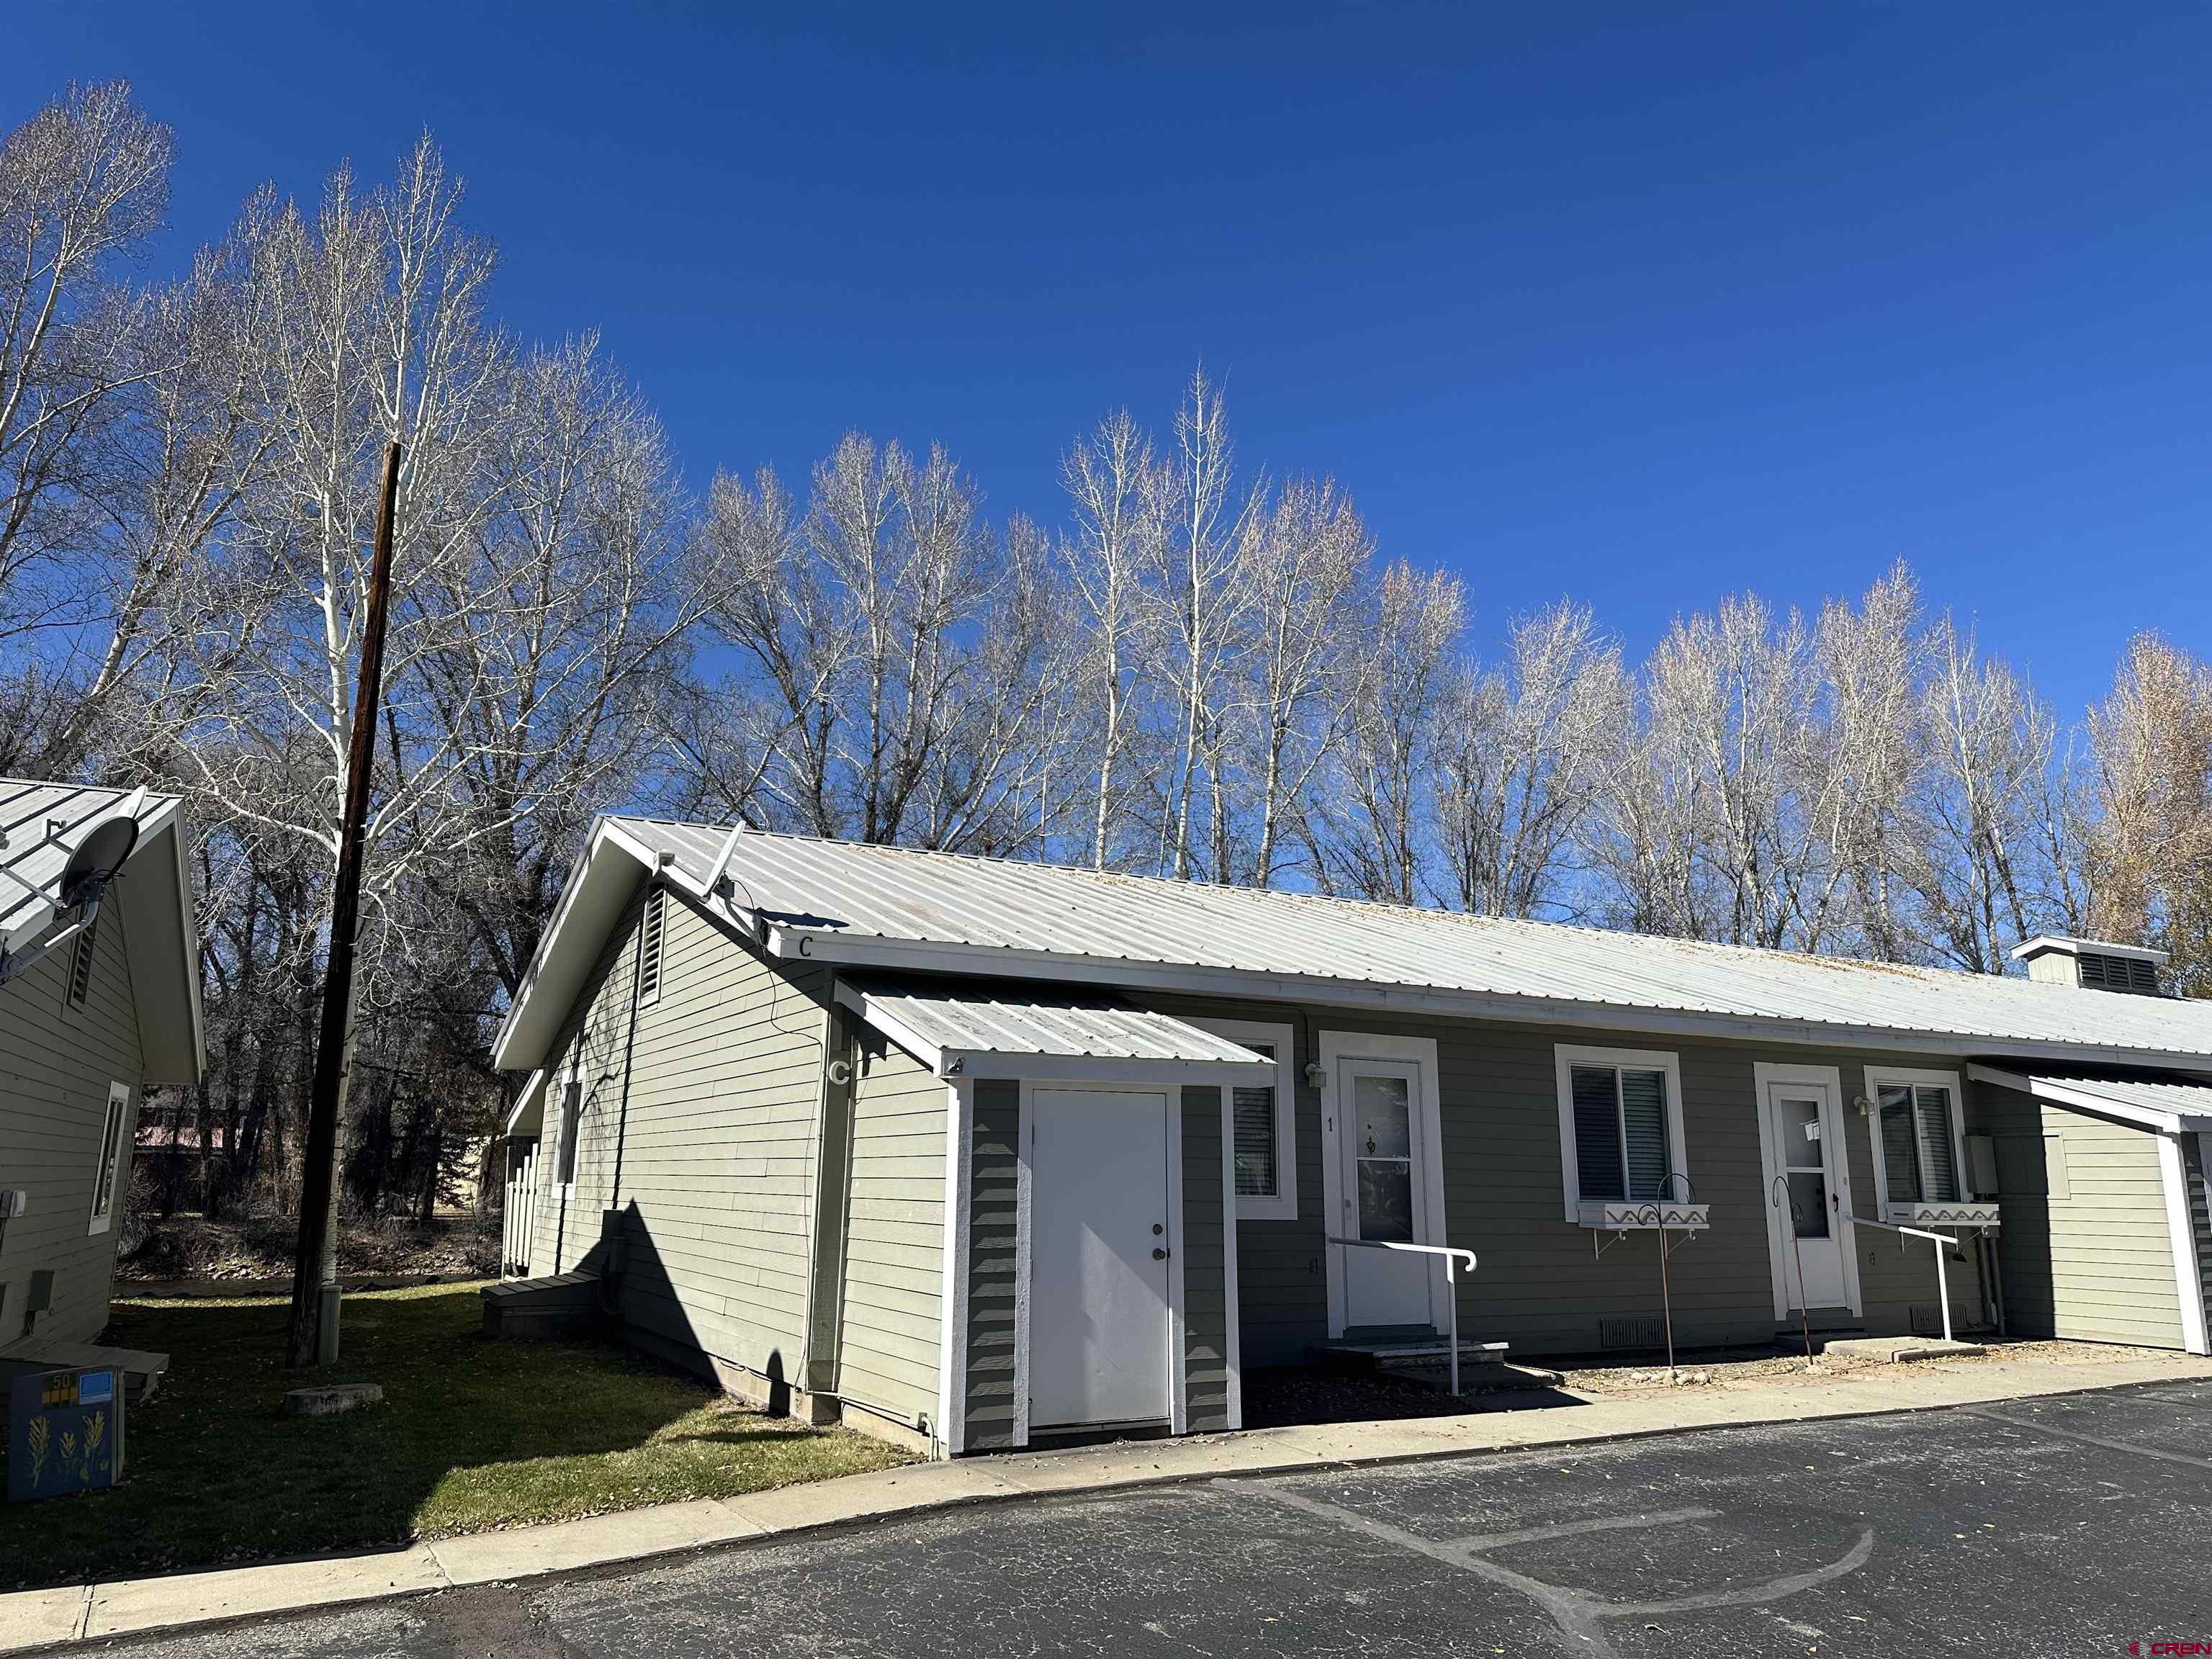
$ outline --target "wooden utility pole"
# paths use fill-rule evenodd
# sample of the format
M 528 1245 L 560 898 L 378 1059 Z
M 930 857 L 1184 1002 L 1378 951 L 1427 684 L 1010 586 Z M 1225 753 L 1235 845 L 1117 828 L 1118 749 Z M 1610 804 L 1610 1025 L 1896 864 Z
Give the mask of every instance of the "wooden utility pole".
M 390 589 L 397 489 L 403 450 L 392 441 L 386 453 L 350 738 L 319 1029 L 307 1125 L 300 1218 L 287 1346 L 287 1363 L 295 1369 L 335 1361 L 337 1354 L 338 1303 L 335 1249 L 337 1152 L 339 1115 L 350 1054 L 362 862 L 368 810 Z

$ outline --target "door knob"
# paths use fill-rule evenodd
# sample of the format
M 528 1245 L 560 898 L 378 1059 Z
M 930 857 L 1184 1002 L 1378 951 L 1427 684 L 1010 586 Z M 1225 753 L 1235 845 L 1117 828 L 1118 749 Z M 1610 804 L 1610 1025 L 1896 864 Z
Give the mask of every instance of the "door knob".
M 1157 1261 L 1164 1261 L 1167 1259 L 1168 1254 L 1167 1250 L 1162 1248 L 1154 1248 L 1152 1253 L 1152 1258 Z

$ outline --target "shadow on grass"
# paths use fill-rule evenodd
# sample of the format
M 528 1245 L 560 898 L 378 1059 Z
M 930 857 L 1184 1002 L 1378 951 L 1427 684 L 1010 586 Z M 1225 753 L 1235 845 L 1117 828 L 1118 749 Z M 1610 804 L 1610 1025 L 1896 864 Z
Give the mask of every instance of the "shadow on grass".
M 283 1417 L 281 1395 L 304 1379 L 280 1364 L 286 1308 L 282 1301 L 118 1305 L 112 1340 L 172 1354 L 172 1373 L 156 1398 L 126 1418 L 126 1483 L 112 1492 L 0 1508 L 0 1587 L 14 1588 L 406 1542 L 412 1539 L 698 1497 L 731 1494 L 898 1462 L 898 1454 L 848 1434 L 813 1432 L 741 1412 L 699 1381 L 615 1345 L 586 1341 L 490 1342 L 481 1336 L 478 1286 L 444 1285 L 346 1297 L 342 1361 L 323 1381 L 378 1382 L 386 1396 L 381 1407 L 330 1419 Z

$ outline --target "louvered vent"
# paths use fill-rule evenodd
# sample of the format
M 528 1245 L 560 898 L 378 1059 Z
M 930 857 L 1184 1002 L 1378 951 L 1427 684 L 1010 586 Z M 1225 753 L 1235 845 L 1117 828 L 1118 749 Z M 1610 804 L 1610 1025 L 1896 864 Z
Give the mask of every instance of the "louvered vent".
M 662 979 L 665 939 L 665 890 L 656 888 L 650 892 L 645 904 L 641 945 L 637 1000 L 639 1007 L 650 1007 L 657 1002 Z
M 2155 966 L 2147 959 L 2084 951 L 2078 955 L 2080 982 L 2083 987 L 2143 994 L 2157 994 L 2159 990 Z
M 2044 935 L 2027 940 L 2011 952 L 2025 967 L 2029 977 L 2039 981 L 2132 994 L 2158 996 L 2165 994 L 2160 974 L 2168 957 L 2163 951 L 2112 942 Z

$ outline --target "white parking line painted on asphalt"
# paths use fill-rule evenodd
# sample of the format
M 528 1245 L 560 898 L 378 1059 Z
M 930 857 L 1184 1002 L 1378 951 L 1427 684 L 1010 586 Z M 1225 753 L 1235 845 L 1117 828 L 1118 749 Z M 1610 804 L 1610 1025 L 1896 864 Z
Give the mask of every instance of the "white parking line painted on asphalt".
M 1563 1650 L 1590 1659 L 1619 1659 L 1618 1651 L 1602 1630 L 1603 1621 L 1632 1616 L 1644 1618 L 1770 1602 L 1825 1584 L 1858 1571 L 1872 1555 L 1876 1534 L 1872 1527 L 1863 1527 L 1854 1547 L 1836 1562 L 1747 1586 L 1640 1603 L 1613 1602 L 1522 1573 L 1485 1558 L 1479 1551 L 1603 1530 L 1650 1530 L 1717 1516 L 1710 1510 L 1672 1510 L 1559 1524 L 1472 1540 L 1436 1540 L 1346 1508 L 1266 1482 L 1222 1479 L 1212 1483 L 1218 1490 L 1297 1510 L 1405 1550 L 1474 1574 L 1529 1598 L 1553 1620 Z
M 1961 1413 L 2025 1431 L 2156 1460 L 2212 1469 L 2212 1459 L 2148 1447 L 2112 1438 L 2086 1434 L 2031 1419 L 2026 1419 L 1990 1410 L 1964 1407 Z

